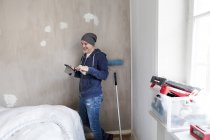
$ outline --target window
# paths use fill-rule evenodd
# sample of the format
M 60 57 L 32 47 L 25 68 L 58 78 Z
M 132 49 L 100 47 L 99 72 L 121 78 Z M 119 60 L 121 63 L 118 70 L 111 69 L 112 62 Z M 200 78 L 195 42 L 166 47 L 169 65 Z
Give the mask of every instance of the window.
M 192 56 L 191 75 L 191 84 L 201 88 L 210 93 L 210 0 L 194 0 L 193 3 L 193 29 L 192 48 Z

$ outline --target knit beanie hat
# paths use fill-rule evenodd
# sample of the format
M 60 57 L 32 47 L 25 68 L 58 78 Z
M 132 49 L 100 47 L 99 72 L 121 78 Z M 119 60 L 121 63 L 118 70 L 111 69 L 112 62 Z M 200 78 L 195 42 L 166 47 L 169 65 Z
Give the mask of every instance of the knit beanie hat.
M 82 36 L 81 40 L 85 41 L 90 44 L 94 46 L 95 46 L 95 42 L 97 41 L 97 36 L 93 33 L 87 33 Z

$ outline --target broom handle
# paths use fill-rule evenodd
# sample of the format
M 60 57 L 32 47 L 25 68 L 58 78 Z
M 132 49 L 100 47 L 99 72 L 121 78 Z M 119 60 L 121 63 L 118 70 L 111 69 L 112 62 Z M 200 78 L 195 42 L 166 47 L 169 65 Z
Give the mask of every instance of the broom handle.
M 117 76 L 115 71 L 114 73 L 114 77 L 115 85 L 117 85 Z
M 118 94 L 117 81 L 117 77 L 116 72 L 114 72 L 114 76 L 116 91 L 117 104 L 118 116 L 119 127 L 120 135 L 120 140 L 122 140 L 122 136 L 121 127 L 120 114 L 119 105 Z

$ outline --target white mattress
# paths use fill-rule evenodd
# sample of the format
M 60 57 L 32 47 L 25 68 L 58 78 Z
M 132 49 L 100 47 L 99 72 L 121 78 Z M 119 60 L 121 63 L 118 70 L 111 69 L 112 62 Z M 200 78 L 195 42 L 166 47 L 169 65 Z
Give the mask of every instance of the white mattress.
M 40 106 L 33 106 L 13 108 L 11 109 L 0 107 L 0 140 L 85 140 L 84 133 L 80 118 L 77 112 L 71 109 L 64 106 L 59 105 L 55 106 L 49 105 L 42 105 Z

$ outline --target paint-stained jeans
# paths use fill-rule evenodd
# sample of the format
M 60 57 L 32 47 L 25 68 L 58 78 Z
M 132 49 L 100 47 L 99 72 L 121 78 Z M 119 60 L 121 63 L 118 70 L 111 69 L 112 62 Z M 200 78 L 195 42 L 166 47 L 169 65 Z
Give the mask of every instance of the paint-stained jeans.
M 103 130 L 101 129 L 99 116 L 100 112 L 101 102 L 102 104 L 103 96 L 101 95 L 99 96 L 86 99 L 80 97 L 79 109 L 79 114 L 81 118 L 84 125 L 88 126 L 91 130 L 94 136 L 94 139 L 97 140 L 103 140 Z

